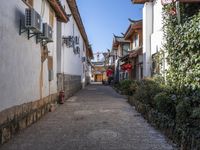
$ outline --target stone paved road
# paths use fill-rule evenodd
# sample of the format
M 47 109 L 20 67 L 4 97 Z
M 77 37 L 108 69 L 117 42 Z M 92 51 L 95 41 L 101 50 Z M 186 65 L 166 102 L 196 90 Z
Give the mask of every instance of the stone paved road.
M 170 150 L 174 149 L 166 140 L 163 135 L 150 126 L 126 101 L 126 99 L 119 95 L 109 86 L 95 85 L 90 85 L 85 88 L 72 97 L 64 104 L 60 106 L 53 112 L 46 115 L 39 121 L 21 132 L 17 135 L 8 143 L 0 147 L 1 150 Z

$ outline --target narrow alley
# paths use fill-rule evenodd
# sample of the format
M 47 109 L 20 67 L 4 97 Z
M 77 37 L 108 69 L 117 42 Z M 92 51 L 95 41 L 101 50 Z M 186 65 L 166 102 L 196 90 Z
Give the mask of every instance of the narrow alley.
M 109 86 L 97 85 L 92 84 L 88 86 L 69 99 L 62 105 L 58 106 L 54 112 L 49 113 L 28 128 L 23 130 L 7 143 L 0 147 L 1 150 L 169 150 L 174 149 L 171 144 L 168 143 L 164 136 L 148 124 L 135 109 L 128 104 L 126 98 L 118 94 Z

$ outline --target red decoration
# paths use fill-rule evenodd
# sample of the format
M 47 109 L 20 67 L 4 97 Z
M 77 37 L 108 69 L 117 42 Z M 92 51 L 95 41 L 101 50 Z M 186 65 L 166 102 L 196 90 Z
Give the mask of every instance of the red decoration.
M 173 15 L 173 16 L 177 14 L 176 8 L 172 8 L 169 12 L 169 14 Z
M 113 70 L 112 69 L 108 69 L 106 72 L 106 74 L 108 77 L 112 76 L 113 72 Z
M 128 64 L 123 64 L 121 67 L 122 70 L 124 71 L 128 70 L 126 71 L 131 71 L 132 70 L 132 66 L 129 62 Z
M 131 64 L 127 64 L 126 67 L 127 69 L 126 70 L 130 72 L 132 69 L 132 65 Z

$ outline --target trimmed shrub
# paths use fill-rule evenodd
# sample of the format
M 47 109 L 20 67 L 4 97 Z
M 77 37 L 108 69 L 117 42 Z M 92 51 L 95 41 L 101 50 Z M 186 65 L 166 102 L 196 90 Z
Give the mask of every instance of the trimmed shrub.
M 160 92 L 162 93 L 158 93 L 154 98 L 155 106 L 156 104 L 156 109 L 160 112 L 164 114 L 174 118 L 176 113 L 175 105 L 169 94 L 168 94 L 165 92 Z
M 119 88 L 123 93 L 124 94 L 128 95 L 132 95 L 132 90 L 131 92 L 130 86 L 133 82 L 133 80 L 122 80 L 124 81 L 120 81 L 118 88 L 119 86 Z
M 163 76 L 161 75 L 154 75 L 153 78 L 154 81 L 159 84 L 163 84 L 164 85 L 165 84 L 165 80 Z
M 194 108 L 191 115 L 191 118 L 196 119 L 200 119 L 200 108 L 198 107 L 199 108 Z
M 160 85 L 161 84 L 156 83 L 154 80 L 150 79 L 145 79 L 143 80 L 139 83 L 134 95 L 136 99 L 146 104 L 148 104 L 152 106 L 153 108 L 154 104 L 153 99 L 157 93 L 163 92 L 161 91 L 163 90 Z
M 176 120 L 178 124 L 182 126 L 182 125 L 187 123 L 189 120 L 189 118 L 191 114 L 192 108 L 189 100 L 183 100 L 181 101 L 180 101 L 176 107 Z
M 130 85 L 130 90 L 132 93 L 133 94 L 138 90 L 140 83 L 140 81 L 135 80 L 134 79 Z

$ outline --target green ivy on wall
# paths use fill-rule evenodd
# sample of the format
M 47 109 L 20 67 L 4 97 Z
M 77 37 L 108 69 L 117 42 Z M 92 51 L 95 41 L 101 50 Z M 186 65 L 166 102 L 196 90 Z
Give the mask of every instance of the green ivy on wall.
M 180 5 L 180 14 L 181 22 L 178 22 L 176 13 L 173 13 L 176 8 L 174 4 L 170 4 L 165 6 L 163 10 L 164 20 L 163 19 L 164 24 L 163 29 L 164 27 L 164 36 L 166 40 L 164 47 L 168 54 L 167 61 L 168 59 L 169 68 L 167 74 L 167 80 L 169 84 L 180 92 L 180 91 L 186 94 L 190 94 L 193 92 L 199 91 L 200 87 L 200 6 L 196 7 L 195 5 L 183 4 Z M 190 12 L 188 11 L 189 9 L 194 11 Z

